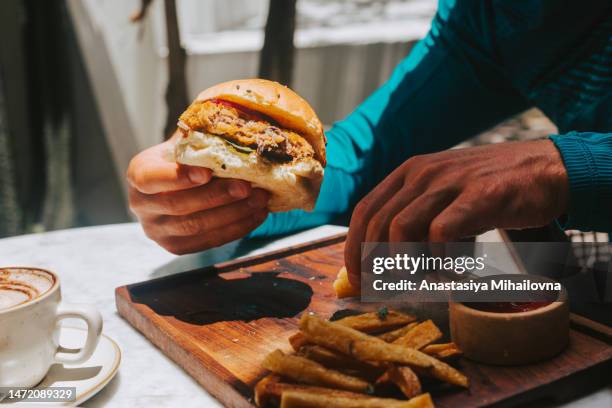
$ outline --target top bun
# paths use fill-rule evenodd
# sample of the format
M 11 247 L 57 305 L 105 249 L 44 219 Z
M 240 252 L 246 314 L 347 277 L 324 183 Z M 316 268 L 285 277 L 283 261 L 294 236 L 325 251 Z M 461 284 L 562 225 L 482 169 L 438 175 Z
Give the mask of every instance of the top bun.
M 235 103 L 269 117 L 285 128 L 296 132 L 310 143 L 313 148 L 316 158 L 324 167 L 326 163 L 326 152 L 325 147 L 326 141 L 322 125 L 316 114 L 309 104 L 304 99 L 287 87 L 272 81 L 261 79 L 244 79 L 225 82 L 208 88 L 199 94 L 196 100 L 203 101 L 213 99 L 220 99 Z

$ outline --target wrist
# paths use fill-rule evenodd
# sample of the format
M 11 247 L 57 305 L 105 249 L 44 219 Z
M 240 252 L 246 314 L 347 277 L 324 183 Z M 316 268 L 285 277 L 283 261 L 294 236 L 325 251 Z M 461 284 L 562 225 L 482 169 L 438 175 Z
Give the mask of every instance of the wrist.
M 553 142 L 548 139 L 538 141 L 533 143 L 539 143 L 542 149 L 544 164 L 544 172 L 549 187 L 550 199 L 553 205 L 553 217 L 558 218 L 567 214 L 569 206 L 569 180 L 568 173 L 561 154 Z
M 568 218 L 565 227 L 569 228 L 587 230 L 594 230 L 598 228 L 598 219 L 601 219 L 603 207 L 601 205 L 600 182 L 599 163 L 609 160 L 610 154 L 602 153 L 604 149 L 597 149 L 601 146 L 605 148 L 604 144 L 588 144 L 590 133 L 570 132 L 562 135 L 552 135 L 548 137 L 554 144 L 561 156 L 568 175 L 569 195 L 569 202 L 567 212 Z

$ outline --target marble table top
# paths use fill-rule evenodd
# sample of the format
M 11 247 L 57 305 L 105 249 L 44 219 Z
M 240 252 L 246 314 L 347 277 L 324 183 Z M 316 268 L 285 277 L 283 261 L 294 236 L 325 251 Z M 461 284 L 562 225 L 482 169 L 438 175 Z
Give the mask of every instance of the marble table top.
M 116 407 L 217 407 L 221 405 L 179 367 L 164 355 L 117 314 L 114 299 L 114 289 L 119 286 L 179 272 L 243 256 L 269 251 L 302 242 L 336 234 L 345 231 L 343 227 L 325 226 L 272 241 L 256 240 L 240 243 L 236 242 L 198 254 L 178 257 L 168 253 L 146 238 L 138 223 L 82 228 L 21 236 L 0 240 L 0 266 L 18 265 L 43 267 L 57 272 L 61 279 L 63 298 L 71 303 L 93 303 L 101 312 L 104 319 L 104 333 L 117 341 L 122 350 L 122 362 L 118 374 L 104 390 L 83 405 L 87 407 L 111 406 Z M 612 388 L 606 388 L 564 405 L 568 407 L 612 407 Z

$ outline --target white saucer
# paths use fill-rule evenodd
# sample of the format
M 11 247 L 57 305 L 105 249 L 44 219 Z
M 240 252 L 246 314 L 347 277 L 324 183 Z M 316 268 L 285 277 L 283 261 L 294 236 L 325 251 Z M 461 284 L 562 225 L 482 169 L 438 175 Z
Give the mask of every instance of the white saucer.
M 54 364 L 45 378 L 34 389 L 41 389 L 52 387 L 76 387 L 76 401 L 51 403 L 51 402 L 40 403 L 41 406 L 78 406 L 93 396 L 105 387 L 117 373 L 121 358 L 121 351 L 116 342 L 102 333 L 97 347 L 92 356 L 83 363 L 75 365 Z M 79 348 L 85 343 L 86 329 L 63 326 L 60 335 L 60 344 L 66 348 Z M 5 400 L 0 404 L 10 406 L 18 403 Z

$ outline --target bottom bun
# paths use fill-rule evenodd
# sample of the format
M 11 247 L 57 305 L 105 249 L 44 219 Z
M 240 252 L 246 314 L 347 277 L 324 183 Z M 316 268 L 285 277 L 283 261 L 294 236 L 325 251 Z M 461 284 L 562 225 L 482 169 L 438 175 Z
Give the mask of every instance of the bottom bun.
M 268 207 L 271 212 L 281 212 L 299 208 L 309 211 L 313 209 L 318 195 L 324 172 L 322 165 L 316 160 L 312 158 L 299 159 L 289 163 L 272 163 L 262 158 L 254 152 L 248 153 L 240 152 L 219 137 L 200 132 L 190 131 L 187 137 L 180 138 L 175 147 L 175 158 L 178 163 L 209 168 L 215 177 L 241 179 L 249 182 L 255 187 L 264 189 L 272 193 Z

